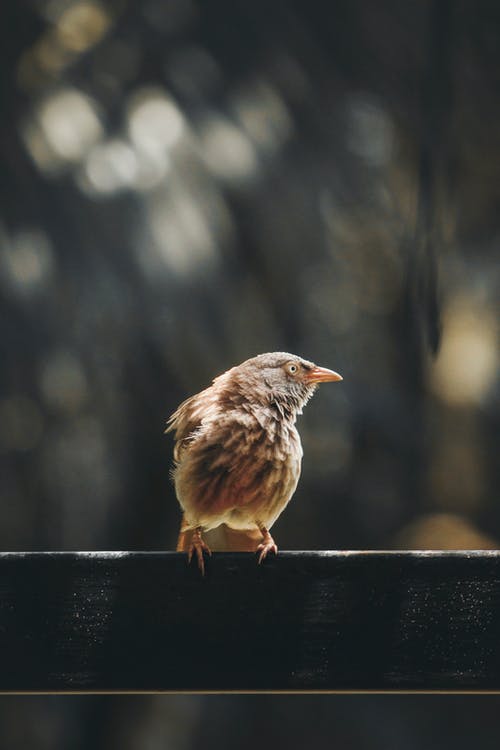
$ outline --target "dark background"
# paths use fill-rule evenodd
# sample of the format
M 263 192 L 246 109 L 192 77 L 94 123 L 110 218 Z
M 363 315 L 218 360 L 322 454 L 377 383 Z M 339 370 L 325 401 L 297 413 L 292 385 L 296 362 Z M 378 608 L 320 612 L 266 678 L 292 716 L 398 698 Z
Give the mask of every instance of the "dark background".
M 233 364 L 262 351 L 288 350 L 343 373 L 343 384 L 322 387 L 299 422 L 305 453 L 302 479 L 293 502 L 272 530 L 281 549 L 496 548 L 500 537 L 499 478 L 498 328 L 500 200 L 500 5 L 494 0 L 259 2 L 9 0 L 0 9 L 0 546 L 1 550 L 173 549 L 180 515 L 169 479 L 172 439 L 162 435 L 165 420 L 179 402 Z M 0 736 L 5 747 L 174 748 L 271 745 L 298 749 L 314 742 L 347 748 L 496 747 L 497 698 L 294 696 L 217 697 L 138 696 L 133 697 L 3 698 L 0 704 Z

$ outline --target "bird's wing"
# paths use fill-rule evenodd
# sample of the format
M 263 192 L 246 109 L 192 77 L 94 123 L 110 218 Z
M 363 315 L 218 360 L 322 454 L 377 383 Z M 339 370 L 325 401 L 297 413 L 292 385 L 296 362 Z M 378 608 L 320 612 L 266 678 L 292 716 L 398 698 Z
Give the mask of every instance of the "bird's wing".
M 212 407 L 215 400 L 210 388 L 185 400 L 170 417 L 167 422 L 165 433 L 173 431 L 175 439 L 174 454 L 174 461 L 178 463 L 184 450 L 190 443 L 196 435 L 200 428 L 205 417 Z

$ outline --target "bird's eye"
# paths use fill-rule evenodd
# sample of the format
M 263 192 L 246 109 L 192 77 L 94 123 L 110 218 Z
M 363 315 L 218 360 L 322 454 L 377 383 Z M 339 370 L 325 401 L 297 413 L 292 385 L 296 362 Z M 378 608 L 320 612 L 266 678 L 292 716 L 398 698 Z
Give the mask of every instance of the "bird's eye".
M 293 375 L 294 373 L 295 375 L 298 370 L 298 366 L 296 364 L 292 363 L 290 363 L 287 368 L 289 373 Z

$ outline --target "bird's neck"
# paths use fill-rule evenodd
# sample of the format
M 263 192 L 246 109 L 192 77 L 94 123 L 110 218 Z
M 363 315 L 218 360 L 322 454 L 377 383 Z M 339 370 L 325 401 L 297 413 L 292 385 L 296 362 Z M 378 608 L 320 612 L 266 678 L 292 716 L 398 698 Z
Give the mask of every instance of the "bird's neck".
M 256 415 L 260 412 L 267 412 L 270 417 L 294 426 L 298 415 L 302 414 L 302 409 L 316 391 L 316 385 L 306 385 L 297 383 L 296 387 L 283 390 L 278 388 L 264 387 L 258 380 L 254 383 L 249 382 L 248 376 L 241 380 L 232 373 L 232 377 L 225 382 L 221 377 L 218 384 L 221 389 L 222 402 L 226 401 L 232 406 L 240 406 Z
M 256 410 L 263 409 L 269 412 L 271 416 L 278 419 L 282 422 L 294 425 L 298 416 L 302 414 L 302 409 L 313 394 L 315 389 L 314 386 L 304 387 L 299 387 L 294 391 L 283 392 L 279 390 L 271 390 L 261 391 L 257 400 L 255 400 L 255 392 L 252 396 L 252 400 L 248 400 L 251 410 L 254 403 Z
M 292 425 L 295 424 L 298 415 L 302 414 L 301 404 L 294 401 L 288 398 L 283 397 L 283 395 L 278 393 L 269 394 L 268 401 L 266 405 L 281 421 L 287 422 Z
M 273 390 L 270 396 L 271 402 L 276 405 L 277 409 L 283 411 L 284 416 L 291 418 L 295 422 L 298 415 L 301 415 L 303 409 L 315 392 L 317 387 L 315 384 L 309 385 L 302 383 L 295 383 L 287 387 L 286 391 L 277 390 Z

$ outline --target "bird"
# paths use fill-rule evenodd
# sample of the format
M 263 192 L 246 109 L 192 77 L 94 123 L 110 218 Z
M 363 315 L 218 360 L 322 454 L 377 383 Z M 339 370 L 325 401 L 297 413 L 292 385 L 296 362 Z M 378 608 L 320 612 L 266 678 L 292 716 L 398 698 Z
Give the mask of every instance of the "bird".
M 257 355 L 226 371 L 214 379 L 209 387 L 183 401 L 167 422 L 166 432 L 174 432 L 174 464 L 171 472 L 178 501 L 183 512 L 177 550 L 188 552 L 188 565 L 195 553 L 201 575 L 205 573 L 204 553 L 211 556 L 211 549 L 203 538 L 203 533 L 224 525 L 232 540 L 232 550 L 257 551 L 259 565 L 270 552 L 277 554 L 278 548 L 269 530 L 290 501 L 298 484 L 303 453 L 296 420 L 320 383 L 340 381 L 344 378 L 336 372 L 287 352 L 271 352 Z

